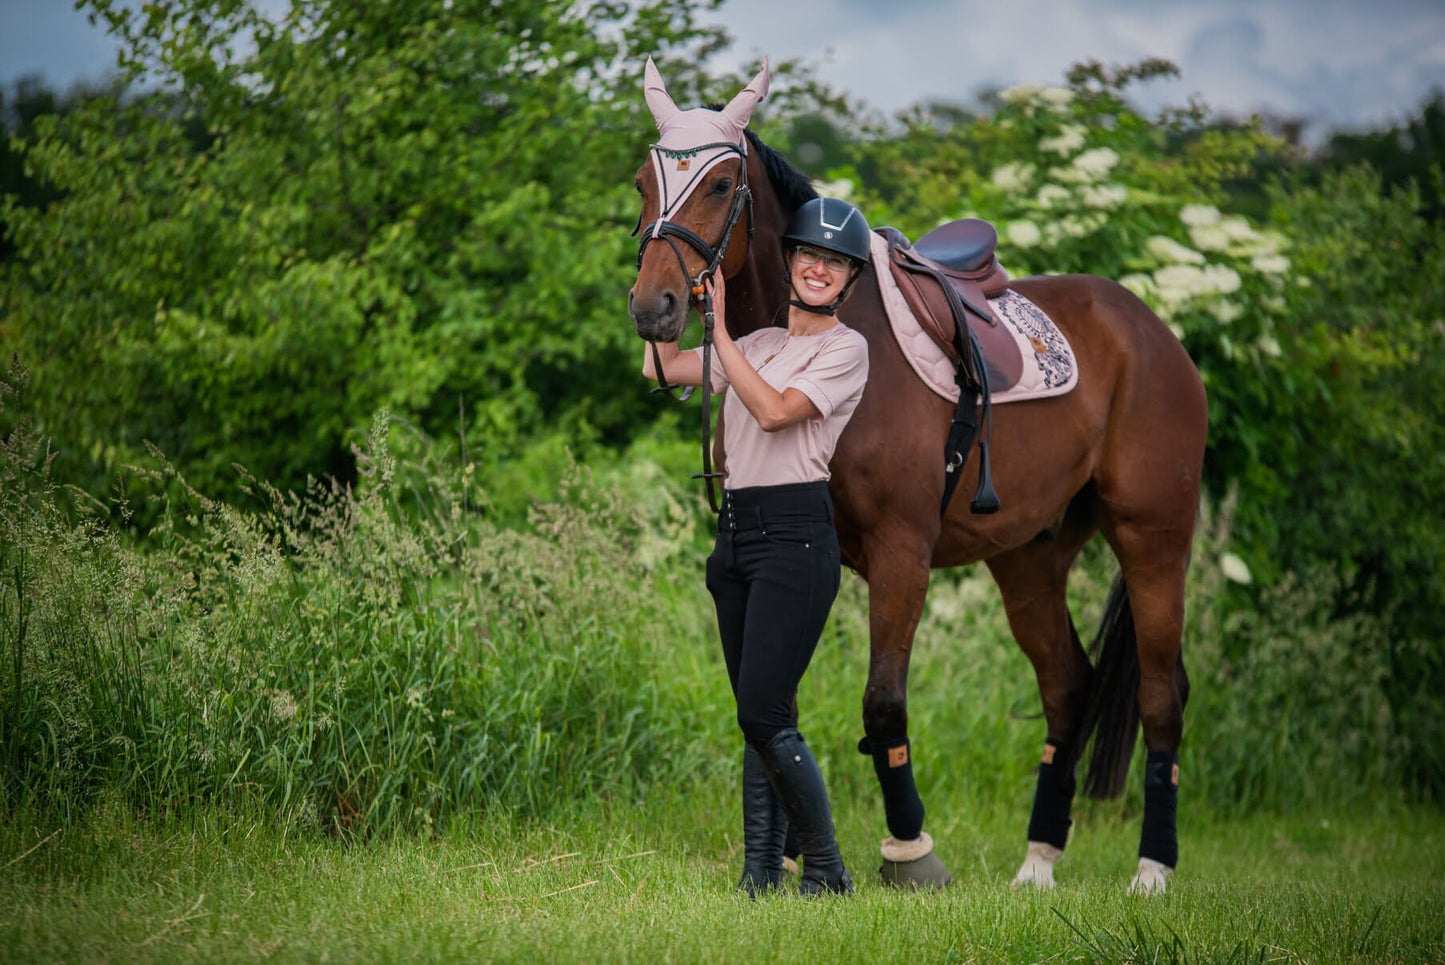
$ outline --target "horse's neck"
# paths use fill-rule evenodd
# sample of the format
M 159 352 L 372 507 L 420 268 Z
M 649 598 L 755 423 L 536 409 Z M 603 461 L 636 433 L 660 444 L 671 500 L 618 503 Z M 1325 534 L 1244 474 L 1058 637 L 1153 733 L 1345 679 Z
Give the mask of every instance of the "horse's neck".
M 741 272 L 727 284 L 729 330 L 737 337 L 771 326 L 780 306 L 786 298 L 786 285 L 781 269 L 769 272 L 750 258 Z

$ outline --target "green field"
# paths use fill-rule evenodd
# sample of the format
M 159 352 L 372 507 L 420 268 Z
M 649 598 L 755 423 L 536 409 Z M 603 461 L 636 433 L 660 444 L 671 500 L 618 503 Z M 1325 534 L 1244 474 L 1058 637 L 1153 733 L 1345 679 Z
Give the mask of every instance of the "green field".
M 1288 580 L 1249 611 L 1233 607 L 1221 566 L 1229 513 L 1204 508 L 1190 580 L 1186 655 L 1193 683 L 1181 756 L 1181 867 L 1163 897 L 1128 896 L 1139 831 L 1141 754 L 1122 800 L 1077 803 L 1075 833 L 1052 894 L 1013 891 L 1043 732 L 1032 670 L 1011 639 L 998 595 L 981 569 L 935 575 L 911 670 L 910 729 L 929 830 L 956 880 L 943 894 L 897 893 L 877 883 L 882 810 L 871 764 L 855 751 L 868 656 L 865 585 L 849 576 L 799 696 L 804 729 L 830 784 L 842 848 L 860 886 L 852 899 L 741 898 L 732 891 L 742 861 L 736 786 L 741 745 L 701 575 L 706 517 L 668 471 L 639 459 L 565 477 L 555 502 L 535 504 L 526 526 L 495 524 L 468 511 L 467 471 L 394 455 L 379 419 L 366 456 L 374 471 L 357 490 L 247 513 L 182 492 L 171 496 L 160 528 L 144 541 L 75 513 L 42 481 L 5 490 L 0 588 L 0 961 L 350 960 L 681 961 L 1428 961 L 1445 959 L 1445 816 L 1412 783 L 1403 721 L 1384 693 L 1391 666 L 1371 621 L 1334 614 L 1327 577 Z M 1108 555 L 1089 550 L 1070 582 L 1080 630 L 1095 624 L 1113 572 Z
M 547 826 L 500 821 L 444 840 L 404 838 L 364 847 L 280 834 L 257 821 L 201 815 L 194 827 L 148 828 L 107 810 L 85 825 L 39 843 L 7 833 L 0 879 L 0 959 L 7 961 L 327 961 L 864 962 L 1071 961 L 1198 962 L 1420 962 L 1445 960 L 1444 821 L 1433 811 L 1183 820 L 1181 866 L 1166 895 L 1148 898 L 1126 895 L 1137 827 L 1101 813 L 1081 819 L 1054 892 L 1013 891 L 1008 884 L 1022 851 L 1023 812 L 978 818 L 954 800 L 934 801 L 939 849 L 956 877 L 941 893 L 903 893 L 878 884 L 876 842 L 881 827 L 876 800 L 861 794 L 839 804 L 842 848 L 860 883 L 856 896 L 809 901 L 784 893 L 754 903 L 732 892 L 742 854 L 730 789 L 710 780 L 637 809 L 580 807 Z

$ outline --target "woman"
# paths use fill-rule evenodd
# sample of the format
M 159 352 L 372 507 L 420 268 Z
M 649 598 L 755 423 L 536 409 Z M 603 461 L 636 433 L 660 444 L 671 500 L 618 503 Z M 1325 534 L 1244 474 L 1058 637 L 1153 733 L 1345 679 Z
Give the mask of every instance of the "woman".
M 795 693 L 819 639 L 840 583 L 840 558 L 828 488 L 829 463 L 837 441 L 862 396 L 868 372 L 868 347 L 862 335 L 842 324 L 835 315 L 868 259 L 870 231 L 862 214 L 846 201 L 820 198 L 805 203 L 790 220 L 783 239 L 790 289 L 787 329 L 767 328 L 734 341 L 725 328 L 725 282 L 719 276 L 712 291 L 715 311 L 713 389 L 730 388 L 723 405 L 727 473 L 715 547 L 707 562 L 707 585 L 714 599 L 725 659 L 745 741 L 743 788 L 745 863 L 739 888 L 749 894 L 779 886 L 784 838 L 790 823 L 802 848 L 802 894 L 851 893 L 853 886 L 836 844 L 827 792 L 819 767 L 796 727 Z M 701 349 L 680 353 L 673 343 L 658 346 L 665 375 L 677 383 L 699 385 L 702 378 Z M 644 354 L 644 375 L 657 379 L 650 347 Z

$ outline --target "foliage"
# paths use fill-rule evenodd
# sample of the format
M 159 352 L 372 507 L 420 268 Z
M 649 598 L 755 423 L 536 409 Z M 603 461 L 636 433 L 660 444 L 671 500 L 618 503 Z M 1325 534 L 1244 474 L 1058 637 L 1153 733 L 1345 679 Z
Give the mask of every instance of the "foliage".
M 353 479 L 349 445 L 374 410 L 384 406 L 446 439 L 462 429 L 490 464 L 526 434 L 549 424 L 628 425 L 642 397 L 595 392 L 597 372 L 636 371 L 631 344 L 617 319 L 620 272 L 629 258 L 630 176 L 647 133 L 631 72 L 640 51 L 679 48 L 711 35 L 693 22 L 698 5 L 451 2 L 372 6 L 317 0 L 292 4 L 284 19 L 270 21 L 254 3 L 196 0 L 142 8 L 96 0 L 91 5 L 123 42 L 132 77 L 164 85 L 150 97 L 97 97 L 72 114 L 44 117 L 23 147 L 30 170 L 64 196 L 44 210 L 11 203 L 2 211 L 20 259 L 8 272 L 0 344 L 31 366 L 40 424 L 94 465 L 85 487 L 101 492 L 110 474 L 154 443 L 206 490 L 233 485 L 233 461 L 287 487 L 301 487 L 309 474 Z
M 181 485 L 188 499 L 166 498 L 153 551 L 138 552 L 92 515 L 73 520 L 63 511 L 26 436 L 7 445 L 9 481 L 0 518 L 0 736 L 5 750 L 0 781 L 2 805 L 73 820 L 104 792 L 150 814 L 186 813 L 201 802 L 264 810 L 282 825 L 360 835 L 446 825 L 460 815 L 493 810 L 535 816 L 577 796 L 643 797 L 650 786 L 698 769 L 686 735 L 696 728 L 687 695 L 662 689 L 656 668 L 663 627 L 688 628 L 662 609 L 674 591 L 653 581 L 678 552 L 667 528 L 642 528 L 635 513 L 574 470 L 555 503 L 537 506 L 530 531 L 503 530 L 478 521 L 471 467 L 441 475 L 423 447 L 401 464 L 388 449 L 389 421 L 381 418 L 359 458 L 364 483 L 358 492 L 315 486 L 303 499 L 253 484 L 262 511 L 242 512 Z M 162 461 L 153 472 L 164 482 L 174 481 L 175 470 Z
M 48 474 L 48 446 L 22 422 L 0 450 L 0 806 L 71 825 L 106 797 L 146 815 L 183 817 L 204 806 L 262 814 L 282 826 L 359 836 L 442 829 L 492 811 L 543 819 L 576 798 L 636 802 L 689 775 L 734 773 L 738 738 L 699 568 L 707 544 L 695 498 L 644 449 L 593 474 L 572 466 L 551 500 L 537 503 L 525 528 L 493 523 L 471 465 L 457 465 L 413 432 L 382 416 L 358 456 L 362 482 L 356 492 L 317 485 L 300 497 L 252 480 L 246 510 L 199 494 L 162 459 L 128 490 L 158 495 L 159 532 L 138 549 L 101 512 L 68 510 Z M 1191 574 L 1188 657 L 1197 683 L 1184 759 L 1199 801 L 1217 813 L 1350 804 L 1399 795 L 1408 767 L 1395 717 L 1430 704 L 1391 692 L 1391 652 L 1376 645 L 1388 623 L 1363 613 L 1337 620 L 1327 579 L 1285 586 L 1245 612 L 1231 607 L 1228 511 L 1222 523 L 1202 527 Z M 1041 727 L 1030 666 L 1009 639 L 1001 602 L 985 571 L 936 575 L 918 635 L 910 707 L 924 796 L 964 794 L 978 806 L 1027 803 Z M 849 767 L 868 652 L 864 585 L 848 579 L 799 698 L 819 757 L 848 795 L 873 791 L 871 771 Z M 1070 580 L 1082 628 L 1097 621 L 1113 565 L 1097 553 Z

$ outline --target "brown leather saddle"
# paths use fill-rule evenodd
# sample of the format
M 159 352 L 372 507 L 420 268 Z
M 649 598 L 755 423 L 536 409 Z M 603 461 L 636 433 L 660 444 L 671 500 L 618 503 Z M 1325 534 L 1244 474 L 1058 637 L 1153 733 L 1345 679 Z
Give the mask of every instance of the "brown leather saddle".
M 1011 279 L 996 258 L 997 232 L 992 223 L 972 217 L 942 224 L 912 242 L 897 228 L 883 227 L 877 232 L 888 242 L 891 272 L 911 312 L 956 368 L 966 371 L 972 367 L 960 348 L 966 341 L 959 337 L 958 325 L 964 322 L 978 343 L 988 371 L 989 391 L 1000 392 L 1016 384 L 1023 374 L 1023 359 L 1014 337 L 996 319 L 987 300 L 1004 291 Z

